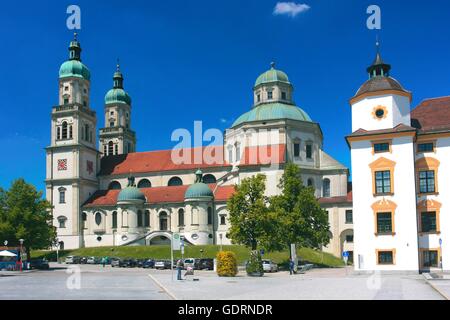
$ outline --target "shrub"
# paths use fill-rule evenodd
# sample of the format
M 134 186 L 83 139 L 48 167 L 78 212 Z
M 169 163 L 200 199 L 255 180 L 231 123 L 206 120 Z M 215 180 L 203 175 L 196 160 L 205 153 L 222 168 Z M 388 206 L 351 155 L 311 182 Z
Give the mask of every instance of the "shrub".
M 262 259 L 260 253 L 257 251 L 252 251 L 251 254 L 250 259 L 246 265 L 246 271 L 248 275 L 257 275 L 262 276 L 264 272 L 262 263 Z
M 238 272 L 237 265 L 237 261 L 235 253 L 230 251 L 222 251 L 217 253 L 217 274 L 222 277 L 232 277 L 236 276 Z

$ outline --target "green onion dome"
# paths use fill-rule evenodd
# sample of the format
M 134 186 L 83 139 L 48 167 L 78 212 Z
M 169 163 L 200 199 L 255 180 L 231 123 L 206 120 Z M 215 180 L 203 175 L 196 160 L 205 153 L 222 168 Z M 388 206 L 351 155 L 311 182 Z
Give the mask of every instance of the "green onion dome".
M 89 81 L 90 79 L 90 72 L 88 68 L 80 61 L 76 60 L 71 60 L 64 62 L 61 66 L 59 72 L 59 78 L 75 77 L 82 78 Z
M 129 105 L 131 105 L 131 98 L 127 93 L 126 91 L 120 88 L 114 88 L 110 90 L 106 93 L 105 100 L 105 104 L 119 103 L 123 103 Z
M 256 87 L 262 84 L 276 82 L 283 82 L 289 84 L 290 84 L 288 77 L 286 73 L 280 70 L 275 69 L 275 65 L 272 61 L 271 68 L 271 69 L 265 72 L 258 77 L 255 83 L 255 87 Z
M 146 198 L 143 192 L 139 190 L 136 186 L 134 181 L 135 181 L 134 177 L 129 177 L 128 180 L 128 186 L 122 190 L 120 192 L 117 199 L 117 202 L 146 202 Z
M 89 81 L 90 79 L 90 72 L 88 68 L 81 62 L 81 51 L 82 51 L 80 43 L 77 39 L 77 35 L 75 32 L 74 39 L 70 42 L 69 51 L 69 60 L 63 63 L 60 68 L 59 73 L 59 78 L 75 77 L 82 78 Z
M 213 198 L 213 193 L 212 191 L 207 184 L 203 183 L 203 174 L 201 170 L 197 170 L 196 175 L 196 180 L 194 184 L 193 184 L 186 190 L 185 195 L 185 199 L 206 198 L 211 199 L 209 198 Z
M 298 107 L 294 105 L 275 102 L 277 103 L 266 103 L 258 105 L 248 112 L 240 116 L 234 123 L 232 127 L 238 126 L 244 123 L 261 121 L 282 120 L 286 119 L 307 122 L 312 122 L 310 116 L 304 111 Z
M 117 69 L 113 77 L 114 84 L 112 89 L 108 91 L 105 97 L 105 104 L 121 103 L 124 104 L 131 105 L 131 98 L 128 94 L 123 88 L 123 81 L 124 79 L 122 74 L 120 70 L 120 66 L 121 65 L 117 64 Z

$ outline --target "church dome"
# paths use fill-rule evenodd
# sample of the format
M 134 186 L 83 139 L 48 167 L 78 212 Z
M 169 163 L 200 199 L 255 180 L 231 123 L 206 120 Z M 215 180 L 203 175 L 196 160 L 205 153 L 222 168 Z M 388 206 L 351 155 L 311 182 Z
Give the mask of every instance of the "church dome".
M 265 103 L 257 106 L 248 112 L 240 116 L 234 123 L 231 127 L 235 127 L 241 124 L 249 122 L 267 121 L 274 120 L 281 120 L 285 119 L 308 122 L 313 122 L 309 116 L 306 112 L 294 105 L 287 104 L 281 103 Z
M 77 77 L 82 78 L 86 80 L 90 80 L 90 72 L 88 68 L 80 61 L 76 60 L 71 60 L 64 62 L 61 66 L 59 72 L 59 78 L 73 77 Z
M 131 105 L 131 98 L 128 94 L 123 88 L 123 82 L 124 80 L 123 75 L 120 70 L 120 66 L 118 62 L 117 67 L 117 69 L 113 76 L 113 82 L 114 84 L 112 89 L 108 91 L 106 95 L 105 96 L 105 104 L 120 103 Z
M 201 170 L 198 170 L 196 173 L 197 179 L 196 177 L 196 182 L 193 184 L 186 190 L 185 195 L 185 199 L 204 198 L 211 198 L 213 197 L 213 193 L 212 191 L 207 184 L 203 183 L 203 174 Z
M 282 82 L 290 84 L 288 77 L 286 73 L 280 70 L 275 69 L 275 65 L 273 62 L 271 65 L 271 69 L 265 72 L 258 77 L 255 83 L 255 87 L 256 87 L 262 84 L 276 82 Z
M 145 202 L 146 198 L 143 192 L 135 186 L 134 179 L 134 177 L 129 177 L 128 180 L 129 180 L 128 185 L 127 187 L 120 191 L 119 196 L 118 194 L 117 202 Z
M 120 88 L 114 88 L 110 90 L 109 90 L 105 96 L 105 104 L 118 103 L 123 103 L 129 105 L 131 105 L 131 98 L 124 89 Z

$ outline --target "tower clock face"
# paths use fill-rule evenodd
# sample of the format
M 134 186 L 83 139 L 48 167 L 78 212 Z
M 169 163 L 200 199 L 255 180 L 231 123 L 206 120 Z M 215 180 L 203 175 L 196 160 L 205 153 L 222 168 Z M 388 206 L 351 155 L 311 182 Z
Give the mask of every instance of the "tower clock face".
M 57 165 L 58 171 L 66 171 L 67 169 L 67 159 L 59 159 Z

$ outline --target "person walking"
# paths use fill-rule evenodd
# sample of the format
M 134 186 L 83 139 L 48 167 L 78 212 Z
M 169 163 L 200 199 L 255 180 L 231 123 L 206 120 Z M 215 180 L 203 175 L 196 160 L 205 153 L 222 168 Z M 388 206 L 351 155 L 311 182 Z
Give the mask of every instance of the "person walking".
M 182 273 L 182 264 L 181 259 L 178 259 L 176 264 L 177 274 L 177 280 L 182 280 L 181 271 Z
M 104 256 L 101 261 L 103 268 L 105 267 L 106 263 L 106 259 Z
M 294 270 L 295 264 L 293 260 L 291 259 L 289 263 L 290 276 L 291 275 L 295 274 L 294 273 Z

